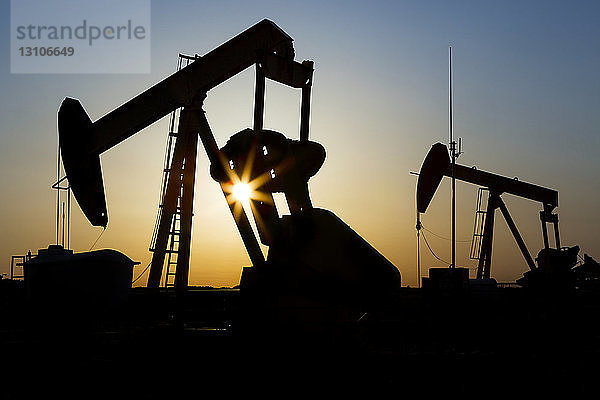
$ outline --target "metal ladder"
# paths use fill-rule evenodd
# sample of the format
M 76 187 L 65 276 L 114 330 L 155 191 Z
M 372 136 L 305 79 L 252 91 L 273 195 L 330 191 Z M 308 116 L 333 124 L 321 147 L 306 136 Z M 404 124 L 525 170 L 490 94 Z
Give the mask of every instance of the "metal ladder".
M 475 216 L 473 234 L 470 251 L 470 259 L 479 260 L 481 257 L 481 250 L 483 239 L 483 234 L 487 213 L 487 199 L 489 199 L 489 190 L 488 188 L 480 187 L 478 190 L 475 212 Z M 483 196 L 484 192 L 488 192 L 487 196 Z M 486 200 L 484 203 L 484 197 Z
M 165 283 L 164 287 L 168 289 L 169 288 L 175 287 L 176 273 L 176 268 L 178 256 L 180 232 L 181 213 L 180 209 L 181 193 L 179 193 L 176 211 L 173 216 L 171 227 L 169 234 L 169 244 L 167 252 L 167 258 L 165 279 Z
M 164 281 L 164 289 L 174 288 L 177 273 L 176 270 L 179 248 L 180 236 L 181 211 L 181 205 L 183 193 L 183 181 L 178 194 L 176 210 L 173 215 L 166 253 L 166 269 Z M 167 186 L 172 169 L 172 162 L 175 145 L 178 136 L 178 128 L 177 124 L 181 108 L 175 110 L 170 114 L 169 129 L 165 154 L 163 174 L 160 193 L 161 205 L 160 203 L 150 248 L 149 251 L 155 251 L 156 242 L 163 206 L 162 202 L 165 197 Z M 179 54 L 177 66 L 177 71 L 187 66 L 196 59 L 196 57 Z M 180 173 L 183 178 L 183 165 Z
M 11 257 L 10 280 L 23 280 L 24 276 L 23 265 L 27 260 L 27 256 L 23 255 L 14 255 Z

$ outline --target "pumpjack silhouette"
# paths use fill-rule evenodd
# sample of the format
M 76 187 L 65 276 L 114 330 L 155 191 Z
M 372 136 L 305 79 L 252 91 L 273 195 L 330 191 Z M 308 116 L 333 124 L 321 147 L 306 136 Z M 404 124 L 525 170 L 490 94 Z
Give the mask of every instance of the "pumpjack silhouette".
M 319 143 L 309 140 L 309 126 L 313 69 L 313 61 L 295 62 L 293 39 L 270 20 L 263 20 L 205 55 L 196 57 L 186 66 L 94 122 L 90 118 L 78 100 L 68 97 L 62 102 L 58 115 L 59 140 L 64 168 L 75 197 L 82 211 L 92 225 L 106 227 L 108 218 L 100 159 L 100 155 L 175 110 L 180 110 L 177 130 L 169 133 L 176 139 L 170 164 L 153 246 L 153 256 L 147 287 L 159 288 L 167 254 L 177 253 L 175 283 L 176 290 L 185 290 L 188 284 L 191 228 L 198 138 L 202 144 L 211 163 L 210 175 L 220 185 L 252 264 L 242 272 L 241 287 L 246 290 L 273 288 L 286 292 L 310 293 L 334 290 L 366 300 L 397 290 L 402 282 L 398 269 L 350 227 L 330 211 L 313 207 L 307 181 L 318 172 L 325 159 L 325 149 Z M 256 76 L 253 126 L 234 134 L 223 148 L 218 147 L 203 109 L 203 103 L 210 90 L 252 65 L 256 67 Z M 266 78 L 301 91 L 300 129 L 299 139 L 291 139 L 278 132 L 264 129 L 263 124 Z M 254 191 L 249 201 L 259 238 L 254 235 L 247 213 L 233 193 L 235 184 L 246 184 Z M 291 215 L 279 215 L 272 193 L 284 193 Z M 258 242 L 270 247 L 265 260 Z M 167 246 L 176 234 L 177 247 Z

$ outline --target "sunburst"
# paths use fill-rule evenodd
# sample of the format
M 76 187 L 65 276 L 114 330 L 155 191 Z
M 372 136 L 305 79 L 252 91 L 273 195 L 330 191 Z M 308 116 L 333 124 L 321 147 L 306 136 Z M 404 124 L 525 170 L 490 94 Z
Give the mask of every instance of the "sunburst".
M 256 149 L 252 148 L 249 152 L 240 177 L 233 167 L 232 161 L 226 159 L 224 155 L 221 155 L 223 168 L 227 173 L 230 181 L 221 185 L 223 190 L 226 195 L 226 199 L 229 205 L 234 207 L 234 216 L 237 221 L 242 212 L 249 213 L 255 217 L 255 221 L 258 226 L 264 226 L 259 214 L 255 212 L 254 202 L 258 201 L 269 204 L 273 204 L 272 196 L 268 193 L 260 190 L 272 177 L 270 172 L 266 172 L 252 179 L 250 179 L 256 153 Z

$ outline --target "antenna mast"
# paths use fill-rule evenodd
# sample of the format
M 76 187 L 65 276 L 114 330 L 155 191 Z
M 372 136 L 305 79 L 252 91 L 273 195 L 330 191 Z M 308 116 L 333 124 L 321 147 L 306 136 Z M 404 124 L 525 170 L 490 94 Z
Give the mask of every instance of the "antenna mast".
M 453 84 L 452 61 L 452 46 L 449 46 L 449 147 L 451 158 L 451 218 L 451 263 L 450 268 L 455 268 L 456 248 L 456 231 L 455 208 L 455 171 L 456 159 L 462 152 L 462 145 L 460 137 L 458 143 L 458 148 L 453 136 Z

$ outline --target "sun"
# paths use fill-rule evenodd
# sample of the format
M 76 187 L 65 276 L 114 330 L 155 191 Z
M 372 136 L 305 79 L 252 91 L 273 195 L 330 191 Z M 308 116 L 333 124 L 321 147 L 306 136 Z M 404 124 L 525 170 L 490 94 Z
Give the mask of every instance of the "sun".
M 251 199 L 252 191 L 252 190 L 249 184 L 241 182 L 239 182 L 233 186 L 233 190 L 232 191 L 233 195 L 237 201 L 242 202 L 242 203 L 247 202 Z

